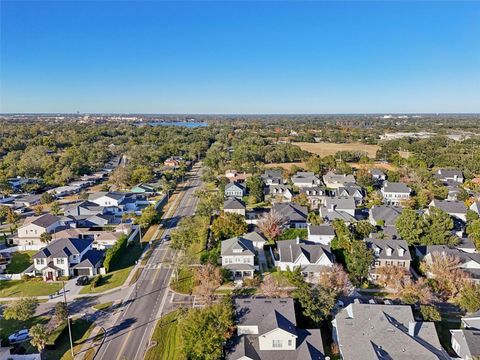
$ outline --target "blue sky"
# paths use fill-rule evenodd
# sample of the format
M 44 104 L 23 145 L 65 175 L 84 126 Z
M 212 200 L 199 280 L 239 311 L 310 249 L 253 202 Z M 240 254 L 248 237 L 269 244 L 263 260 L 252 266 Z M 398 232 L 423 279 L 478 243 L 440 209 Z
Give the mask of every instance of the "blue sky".
M 0 112 L 132 112 L 155 113 L 320 113 L 415 112 L 480 112 L 480 2 L 385 1 L 275 2 L 194 1 L 190 2 L 140 1 L 53 1 L 1 1 Z

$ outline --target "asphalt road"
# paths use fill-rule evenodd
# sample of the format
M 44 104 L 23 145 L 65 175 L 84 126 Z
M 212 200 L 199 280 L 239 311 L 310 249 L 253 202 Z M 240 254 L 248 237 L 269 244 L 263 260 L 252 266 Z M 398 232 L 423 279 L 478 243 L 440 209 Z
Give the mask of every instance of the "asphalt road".
M 168 288 L 173 269 L 168 263 L 172 260 L 173 250 L 169 249 L 168 243 L 163 243 L 155 248 L 141 275 L 124 303 L 123 311 L 116 320 L 114 325 L 107 330 L 107 337 L 96 358 L 104 360 L 130 360 L 143 359 L 157 320 L 161 317 L 163 309 L 167 300 Z M 166 218 L 164 224 L 165 228 L 164 235 L 168 234 L 174 229 L 181 218 L 193 215 L 197 205 L 198 199 L 192 195 L 201 184 L 199 173 L 200 166 L 196 165 L 188 176 L 183 191 L 185 192 L 173 215 Z

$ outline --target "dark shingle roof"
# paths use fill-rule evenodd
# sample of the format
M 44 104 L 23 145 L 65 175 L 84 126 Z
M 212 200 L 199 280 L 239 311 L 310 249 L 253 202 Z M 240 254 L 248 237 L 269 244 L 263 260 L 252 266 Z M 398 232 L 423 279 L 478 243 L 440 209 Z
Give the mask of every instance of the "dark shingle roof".
M 73 239 L 65 238 L 54 241 L 44 248 L 42 249 L 32 256 L 32 258 L 37 258 L 60 257 L 64 257 L 72 255 L 78 255 L 82 252 L 93 243 L 93 240 L 81 239 Z
M 234 198 L 228 198 L 224 203 L 224 209 L 237 209 L 237 210 L 241 209 L 245 209 L 246 207 L 244 202 L 238 199 Z
M 307 207 L 299 205 L 295 203 L 275 203 L 272 209 L 278 212 L 282 216 L 290 221 L 294 221 L 301 222 L 306 221 L 308 215 L 308 211 Z

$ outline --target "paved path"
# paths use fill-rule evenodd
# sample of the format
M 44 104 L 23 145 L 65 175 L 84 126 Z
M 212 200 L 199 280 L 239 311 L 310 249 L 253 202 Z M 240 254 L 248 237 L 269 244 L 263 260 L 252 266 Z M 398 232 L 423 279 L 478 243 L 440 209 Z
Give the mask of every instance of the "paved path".
M 142 273 L 136 283 L 130 290 L 121 307 L 121 311 L 111 317 L 112 325 L 108 327 L 106 340 L 100 349 L 96 359 L 112 360 L 123 359 L 142 359 L 148 346 L 156 323 L 163 313 L 169 297 L 169 284 L 173 269 L 167 263 L 171 262 L 174 253 L 169 247 L 167 242 L 155 247 Z M 164 235 L 169 234 L 181 218 L 193 215 L 198 201 L 193 195 L 195 190 L 201 185 L 198 174 L 200 168 L 197 164 L 192 171 L 192 175 L 188 177 L 187 182 L 183 189 L 184 193 L 183 197 L 179 197 L 178 204 L 174 203 L 164 217 Z

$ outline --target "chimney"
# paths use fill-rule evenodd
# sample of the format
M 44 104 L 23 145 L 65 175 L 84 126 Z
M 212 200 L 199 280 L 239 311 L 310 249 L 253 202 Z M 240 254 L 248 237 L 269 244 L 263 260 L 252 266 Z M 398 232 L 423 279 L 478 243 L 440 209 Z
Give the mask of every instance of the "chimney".
M 296 244 L 299 244 L 300 243 L 300 239 L 298 235 L 296 238 Z
M 388 247 L 386 249 L 386 254 L 387 256 L 391 256 L 392 254 L 392 248 Z
M 416 332 L 417 322 L 413 321 L 410 321 L 408 327 L 408 331 L 409 335 L 413 337 L 416 336 Z

